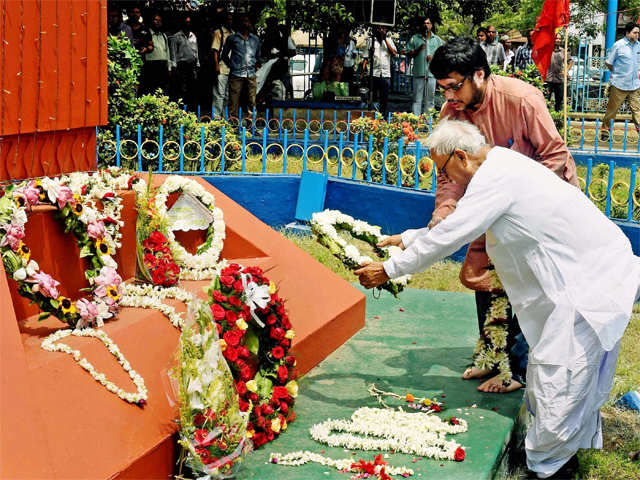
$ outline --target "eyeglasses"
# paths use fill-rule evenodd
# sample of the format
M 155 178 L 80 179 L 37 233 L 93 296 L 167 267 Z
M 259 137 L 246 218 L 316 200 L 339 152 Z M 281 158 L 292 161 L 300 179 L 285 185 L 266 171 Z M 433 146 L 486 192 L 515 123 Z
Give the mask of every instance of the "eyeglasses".
M 456 92 L 461 89 L 466 80 L 470 78 L 467 74 L 459 83 L 448 86 L 437 85 L 439 86 L 439 91 L 443 94 L 450 90 L 453 92 Z
M 489 34 L 497 34 L 497 31 L 493 30 L 495 31 L 488 31 Z
M 440 173 L 443 175 L 447 178 L 449 178 L 449 177 L 446 172 L 446 166 L 452 157 L 455 151 L 455 148 L 450 154 L 445 162 L 440 169 Z

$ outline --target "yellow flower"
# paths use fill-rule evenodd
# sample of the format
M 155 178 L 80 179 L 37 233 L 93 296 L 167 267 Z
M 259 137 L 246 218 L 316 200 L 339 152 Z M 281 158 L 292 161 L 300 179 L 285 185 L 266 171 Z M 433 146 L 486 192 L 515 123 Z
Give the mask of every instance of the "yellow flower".
M 30 257 L 30 252 L 31 254 L 29 247 L 21 241 L 18 247 L 18 252 L 25 262 L 28 262 Z
M 80 216 L 83 212 L 83 205 L 78 200 L 77 202 L 73 204 L 72 209 L 73 214 L 77 215 L 75 216 Z
M 283 419 L 282 424 L 281 430 L 282 429 L 284 432 L 287 429 L 288 425 L 285 419 L 284 421 Z
M 225 340 L 223 339 L 219 339 L 218 342 L 220 346 L 221 350 L 222 351 L 224 352 L 226 350 L 227 346 L 227 344 Z
M 281 429 L 281 424 L 279 416 L 271 421 L 271 428 L 275 433 L 279 433 Z
M 429 406 L 430 406 L 432 402 L 429 398 L 425 398 L 423 401 L 424 405 Z
M 276 292 L 277 288 L 275 283 L 272 281 L 271 282 L 270 280 L 268 293 L 271 295 L 272 295 Z
M 16 207 L 21 208 L 25 206 L 26 204 L 26 199 L 23 195 L 17 194 L 13 197 Z
M 248 390 L 254 393 L 256 393 L 258 388 L 257 383 L 255 380 L 251 380 L 245 383 Z
M 247 430 L 246 435 L 247 438 L 252 438 L 254 436 L 255 432 L 254 430 Z
M 46 198 L 46 194 L 43 187 L 42 188 L 42 184 L 40 180 L 36 180 L 34 183 L 34 187 L 39 191 L 39 199 L 40 201 L 44 201 Z
M 244 331 L 245 330 L 248 328 L 248 324 L 241 318 L 239 318 L 236 322 L 235 324 L 237 328 Z
M 298 396 L 298 385 L 295 380 L 291 380 L 293 381 L 288 382 L 285 386 L 292 397 L 295 398 Z
M 118 300 L 120 297 L 120 295 L 117 287 L 115 286 L 111 286 L 107 288 L 107 295 L 113 299 L 114 300 Z
M 56 300 L 58 300 L 60 308 L 63 314 L 73 314 L 77 311 L 74 305 L 70 299 L 66 297 L 62 296 L 61 296 Z
M 285 338 L 292 340 L 294 338 L 295 334 L 294 330 L 291 329 L 286 331 Z
M 109 245 L 102 239 L 100 238 L 95 240 L 95 248 L 99 255 L 110 255 L 111 251 Z

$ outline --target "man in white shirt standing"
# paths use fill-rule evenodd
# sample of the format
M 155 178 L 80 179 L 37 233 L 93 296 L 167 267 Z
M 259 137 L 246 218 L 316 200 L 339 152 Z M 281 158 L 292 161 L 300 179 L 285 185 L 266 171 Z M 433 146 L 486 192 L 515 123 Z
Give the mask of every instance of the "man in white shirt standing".
M 539 478 L 573 478 L 577 465 L 576 451 L 580 448 L 602 448 L 601 407 L 608 398 L 612 384 L 621 338 L 630 319 L 634 301 L 640 297 L 640 259 L 633 254 L 629 240 L 613 222 L 605 217 L 580 190 L 565 182 L 541 164 L 510 149 L 488 146 L 477 127 L 464 121 L 442 120 L 426 141 L 439 172 L 467 189 L 454 212 L 432 229 L 409 230 L 382 243 L 399 245 L 405 251 L 382 263 L 371 263 L 356 271 L 363 286 L 372 288 L 392 278 L 421 271 L 486 232 L 487 251 L 504 286 L 530 348 L 525 402 L 534 419 L 524 442 L 528 467 Z
M 388 112 L 388 99 L 391 82 L 391 57 L 397 54 L 396 48 L 392 39 L 387 36 L 387 28 L 380 26 L 375 29 L 373 36 L 373 49 L 370 38 L 368 41 L 362 67 L 363 75 L 372 49 L 373 51 L 373 70 L 372 74 L 373 78 L 373 83 L 372 87 L 374 96 L 378 98 L 380 102 L 380 111 L 386 120 Z

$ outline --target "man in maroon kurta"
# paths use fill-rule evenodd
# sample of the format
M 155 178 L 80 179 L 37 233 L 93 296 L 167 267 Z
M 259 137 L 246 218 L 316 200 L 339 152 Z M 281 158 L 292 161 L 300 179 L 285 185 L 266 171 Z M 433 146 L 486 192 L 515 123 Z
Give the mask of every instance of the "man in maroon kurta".
M 441 109 L 441 118 L 452 118 L 469 121 L 477 126 L 486 139 L 488 144 L 510 148 L 539 161 L 569 183 L 578 186 L 575 162 L 559 134 L 549 113 L 542 93 L 534 86 L 514 78 L 492 75 L 484 52 L 478 43 L 470 38 L 457 37 L 440 47 L 434 54 L 430 68 L 447 101 Z M 476 292 L 479 320 L 482 315 L 481 298 L 492 289 L 489 272 L 491 268 L 485 247 L 484 235 L 470 244 L 460 275 L 461 283 Z M 444 174 L 440 173 L 437 178 L 436 205 L 429 226 L 433 226 L 454 211 L 458 200 L 464 195 L 464 188 L 450 181 Z M 504 392 L 503 386 L 491 380 L 480 388 L 486 391 Z M 480 373 L 468 370 L 465 374 L 465 379 Z

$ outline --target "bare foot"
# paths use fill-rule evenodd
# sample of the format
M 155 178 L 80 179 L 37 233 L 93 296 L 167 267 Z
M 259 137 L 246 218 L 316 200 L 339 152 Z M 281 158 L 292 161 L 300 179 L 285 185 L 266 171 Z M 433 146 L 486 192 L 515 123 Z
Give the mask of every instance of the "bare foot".
M 510 385 L 504 385 L 503 381 L 498 377 L 500 376 L 496 376 L 491 378 L 477 387 L 477 390 L 489 393 L 508 393 L 519 389 L 523 387 L 521 383 L 516 381 L 512 379 Z
M 462 379 L 469 380 L 467 379 L 481 378 L 486 377 L 492 371 L 487 369 L 479 369 L 474 366 L 469 366 L 462 375 Z

